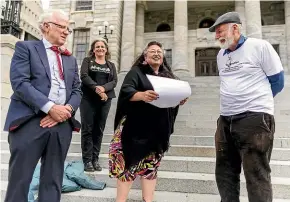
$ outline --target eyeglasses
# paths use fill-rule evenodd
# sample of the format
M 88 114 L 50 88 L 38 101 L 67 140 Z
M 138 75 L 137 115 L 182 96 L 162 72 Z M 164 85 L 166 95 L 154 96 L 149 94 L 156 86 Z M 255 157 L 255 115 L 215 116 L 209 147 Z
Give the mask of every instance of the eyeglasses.
M 157 51 L 153 50 L 149 50 L 148 53 L 152 54 L 156 54 L 161 55 L 163 54 L 163 52 L 159 50 Z
M 55 25 L 56 26 L 61 29 L 66 29 L 69 33 L 70 35 L 72 32 L 72 31 L 69 27 L 65 26 L 52 22 L 47 22 L 45 23 L 50 23 Z
M 104 46 L 97 46 L 94 48 L 107 48 Z

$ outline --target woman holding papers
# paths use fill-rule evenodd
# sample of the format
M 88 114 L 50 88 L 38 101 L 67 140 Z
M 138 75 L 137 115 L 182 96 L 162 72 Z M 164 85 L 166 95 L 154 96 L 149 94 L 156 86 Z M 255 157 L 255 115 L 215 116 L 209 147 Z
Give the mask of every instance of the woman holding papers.
M 148 103 L 154 100 L 158 99 L 158 94 L 154 92 L 151 84 L 146 76 L 146 74 L 170 78 L 175 78 L 164 57 L 164 52 L 160 43 L 153 41 L 148 44 L 143 53 L 137 60 L 126 76 L 120 91 L 115 119 L 115 133 L 111 142 L 109 152 L 109 165 L 110 177 L 117 178 L 117 202 L 125 202 L 132 184 L 138 174 L 141 178 L 143 201 L 148 202 L 152 202 L 156 183 L 157 171 L 164 153 L 169 149 L 169 140 L 170 136 L 173 132 L 173 127 L 178 110 L 178 106 L 173 108 L 159 108 Z

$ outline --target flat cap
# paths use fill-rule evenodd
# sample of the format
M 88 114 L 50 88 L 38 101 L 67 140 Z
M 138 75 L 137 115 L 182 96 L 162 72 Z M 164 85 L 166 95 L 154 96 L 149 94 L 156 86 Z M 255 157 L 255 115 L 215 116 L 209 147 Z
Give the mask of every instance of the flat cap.
M 219 25 L 229 23 L 233 23 L 242 24 L 240 18 L 239 14 L 236 12 L 229 12 L 224 14 L 219 17 L 218 18 L 215 22 L 209 29 L 210 32 L 215 32 L 215 28 Z

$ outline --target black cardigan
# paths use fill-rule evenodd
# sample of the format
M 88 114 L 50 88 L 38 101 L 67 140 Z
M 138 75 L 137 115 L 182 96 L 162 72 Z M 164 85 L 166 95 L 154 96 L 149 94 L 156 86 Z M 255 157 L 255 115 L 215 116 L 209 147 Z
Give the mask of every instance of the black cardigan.
M 97 81 L 90 77 L 89 74 L 89 68 L 92 64 L 94 62 L 95 58 L 91 57 L 85 57 L 83 61 L 81 67 L 81 72 L 82 90 L 85 96 L 97 96 L 97 94 L 95 92 L 95 87 L 99 85 L 98 84 Z M 110 73 L 108 78 L 108 82 L 106 84 L 102 85 L 105 89 L 106 95 L 107 93 L 108 98 L 114 98 L 116 97 L 114 89 L 116 87 L 117 83 L 117 73 L 115 65 L 111 62 L 107 60 L 105 61 L 110 69 Z
M 141 65 L 132 68 L 128 73 L 125 78 L 121 88 L 118 100 L 114 128 L 116 129 L 122 118 L 126 115 L 126 120 L 122 132 L 121 139 L 126 169 L 137 163 L 151 153 L 162 154 L 168 150 L 169 146 L 169 140 L 170 136 L 173 132 L 173 127 L 178 110 L 178 106 L 174 108 L 159 108 L 143 101 L 130 101 L 130 98 L 138 91 L 154 90 L 146 75 L 147 74 L 155 75 L 152 69 L 149 65 Z M 162 73 L 162 69 L 158 70 Z

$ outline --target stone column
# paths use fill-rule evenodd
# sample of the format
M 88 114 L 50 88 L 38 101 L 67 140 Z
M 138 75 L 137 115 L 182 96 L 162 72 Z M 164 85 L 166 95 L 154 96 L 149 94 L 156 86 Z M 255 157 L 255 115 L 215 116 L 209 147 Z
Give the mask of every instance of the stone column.
M 195 53 L 196 47 L 190 46 L 190 48 L 188 50 L 188 68 L 191 76 L 194 77 L 195 77 Z
M 123 21 L 122 26 L 123 24 L 122 32 L 122 36 L 121 55 L 121 59 L 120 72 L 125 72 L 129 71 L 134 61 L 135 57 L 135 37 L 136 17 L 136 2 L 135 0 L 131 0 L 129 1 L 124 1 L 123 16 Z
M 172 67 L 175 72 L 178 72 L 188 74 L 188 21 L 188 14 L 187 1 L 183 1 L 175 0 L 174 9 L 174 37 L 173 56 Z
M 20 40 L 24 41 L 25 37 L 25 30 L 22 30 L 21 34 L 20 35 Z
M 73 44 L 74 32 L 72 32 L 69 36 L 68 34 L 67 40 L 65 44 L 66 48 L 73 53 Z
M 285 9 L 285 22 L 286 36 L 287 52 L 287 70 L 285 67 L 285 74 L 290 74 L 290 1 L 286 0 L 284 1 Z
M 135 51 L 135 57 L 136 57 L 141 54 L 144 48 L 144 15 L 145 5 L 141 2 L 139 3 L 137 3 L 136 16 L 136 31 L 135 46 L 136 44 Z
M 262 31 L 261 18 L 261 14 L 260 1 L 258 0 L 245 0 L 245 10 L 246 24 L 247 36 L 257 38 L 262 38 Z
M 247 31 L 246 33 L 246 25 L 245 10 L 245 1 L 243 0 L 235 0 L 235 11 L 239 13 L 242 23 L 242 33 L 246 35 Z

